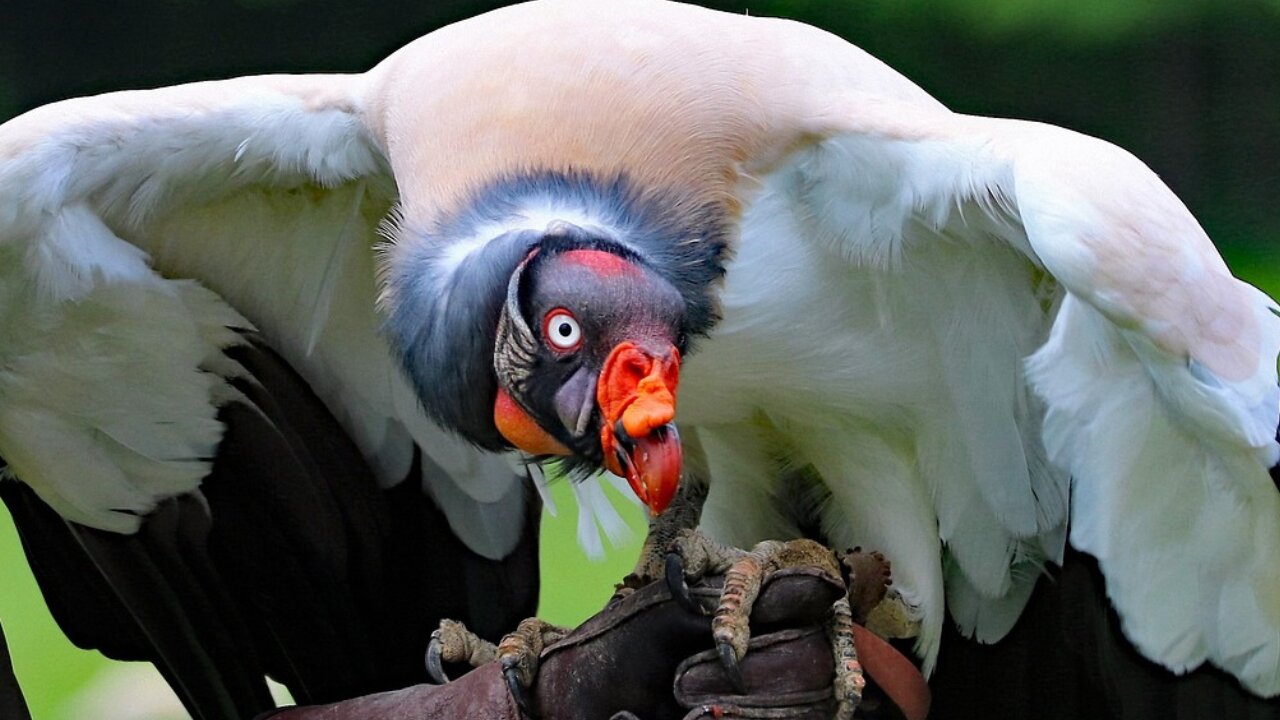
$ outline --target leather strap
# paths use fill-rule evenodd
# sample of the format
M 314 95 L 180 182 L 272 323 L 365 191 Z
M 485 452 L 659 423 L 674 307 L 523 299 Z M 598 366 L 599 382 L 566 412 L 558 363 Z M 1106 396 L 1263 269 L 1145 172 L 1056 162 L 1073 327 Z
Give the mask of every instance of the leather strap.
M 908 720 L 926 720 L 931 702 L 930 690 L 921 672 L 911 661 L 886 641 L 861 625 L 853 624 L 853 633 L 859 661 L 866 673 L 901 711 Z

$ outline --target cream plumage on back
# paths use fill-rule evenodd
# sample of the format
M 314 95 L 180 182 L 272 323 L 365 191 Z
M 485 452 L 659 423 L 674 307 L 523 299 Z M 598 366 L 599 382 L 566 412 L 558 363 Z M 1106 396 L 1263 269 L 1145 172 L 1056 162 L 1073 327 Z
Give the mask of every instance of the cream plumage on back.
M 1127 635 L 1146 656 L 1179 672 L 1210 660 L 1262 696 L 1280 695 L 1280 496 L 1267 473 L 1280 455 L 1275 363 L 1280 333 L 1275 303 L 1232 277 L 1190 213 L 1141 162 L 1108 143 L 1042 124 L 956 115 L 863 51 L 808 26 L 646 0 L 613 3 L 550 0 L 499 10 L 426 36 L 361 77 L 256 78 L 67 102 L 11 122 L 0 131 L 0 269 L 6 311 L 0 324 L 0 456 L 67 517 L 127 532 L 159 497 L 196 488 L 217 435 L 218 382 L 198 372 L 229 339 L 219 328 L 244 322 L 205 290 L 167 278 L 196 278 L 264 331 L 315 386 L 386 478 L 405 472 L 415 440 L 453 480 L 426 486 L 470 545 L 493 557 L 509 549 L 520 493 L 502 461 L 432 427 L 378 331 L 374 295 L 381 292 L 384 329 L 434 419 L 491 422 L 492 397 L 458 397 L 456 415 L 434 393 L 472 372 L 493 386 L 491 337 L 461 333 L 450 318 L 494 320 L 503 298 L 474 294 L 498 288 L 540 235 L 569 224 L 649 263 L 686 294 L 711 297 L 720 317 L 685 360 L 678 419 L 710 476 L 706 529 L 738 544 L 795 531 L 794 506 L 777 484 L 783 468 L 812 467 L 822 479 L 803 508 L 834 543 L 882 549 L 894 562 L 896 591 L 918 612 L 926 666 L 937 656 L 946 604 L 964 632 L 995 641 L 1014 624 L 1044 563 L 1061 560 L 1065 539 L 1098 558 Z M 372 230 L 394 201 L 399 210 L 376 289 Z M 103 415 L 86 414 L 48 373 L 57 370 L 114 396 L 79 395 Z M 102 461 L 121 475 L 88 487 L 58 463 Z M 461 340 L 455 365 L 416 366 L 414 357 L 439 357 L 442 336 Z M 167 428 L 136 441 L 116 431 L 111 407 L 130 423 Z M 60 459 L 50 436 L 83 448 Z M 92 375 L 72 359 L 103 357 Z M 146 361 L 156 369 L 140 380 L 129 366 Z M 91 328 L 102 345 L 76 348 Z

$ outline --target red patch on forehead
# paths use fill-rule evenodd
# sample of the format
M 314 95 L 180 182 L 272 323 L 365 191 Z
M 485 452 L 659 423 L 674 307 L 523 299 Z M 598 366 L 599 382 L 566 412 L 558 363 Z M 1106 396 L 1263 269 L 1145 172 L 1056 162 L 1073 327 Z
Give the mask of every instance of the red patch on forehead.
M 602 276 L 611 277 L 638 273 L 639 269 L 631 262 L 611 252 L 587 249 L 577 249 L 565 252 L 560 256 L 564 261 L 585 267 Z

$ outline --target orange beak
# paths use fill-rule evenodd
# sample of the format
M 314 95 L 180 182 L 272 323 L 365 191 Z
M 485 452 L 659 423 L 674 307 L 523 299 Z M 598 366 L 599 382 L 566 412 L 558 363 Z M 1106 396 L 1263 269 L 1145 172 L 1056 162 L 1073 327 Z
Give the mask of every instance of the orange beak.
M 678 488 L 682 467 L 682 447 L 674 425 L 675 397 L 679 374 L 680 356 L 676 347 L 670 347 L 663 357 L 658 357 L 628 341 L 616 346 L 605 361 L 597 387 L 597 399 L 602 415 L 600 436 L 606 468 L 626 479 L 637 496 L 656 515 L 666 508 Z

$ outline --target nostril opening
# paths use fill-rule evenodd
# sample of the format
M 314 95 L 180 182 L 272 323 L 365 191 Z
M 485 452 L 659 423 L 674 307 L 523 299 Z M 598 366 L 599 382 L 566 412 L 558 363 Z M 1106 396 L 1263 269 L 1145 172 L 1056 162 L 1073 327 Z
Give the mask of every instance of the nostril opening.
M 632 357 L 627 359 L 625 366 L 626 371 L 636 376 L 641 378 L 647 375 L 652 363 L 647 357 Z

